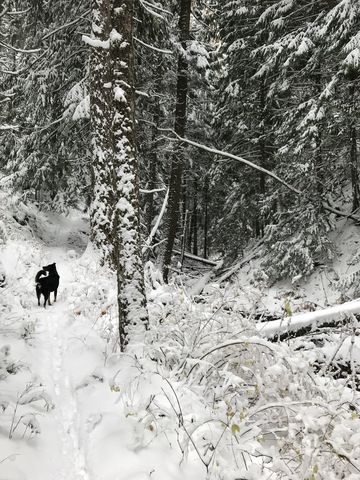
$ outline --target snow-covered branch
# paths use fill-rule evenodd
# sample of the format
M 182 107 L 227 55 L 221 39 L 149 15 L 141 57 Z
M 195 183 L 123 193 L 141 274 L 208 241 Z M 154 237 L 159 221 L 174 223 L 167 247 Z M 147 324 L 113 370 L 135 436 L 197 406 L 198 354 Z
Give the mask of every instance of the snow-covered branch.
M 144 5 L 146 5 L 150 7 L 156 9 L 154 10 L 161 11 L 163 13 L 165 13 L 172 16 L 173 15 L 171 11 L 167 10 L 162 7 L 149 2 L 145 0 L 141 0 L 141 4 Z
M 172 129 L 157 128 L 159 131 L 170 132 L 180 141 L 214 154 L 229 158 L 238 162 L 246 165 L 269 176 L 286 187 L 287 188 L 298 195 L 305 196 L 307 195 L 303 192 L 285 181 L 272 172 L 264 168 L 259 166 L 254 163 L 239 156 L 204 145 L 180 136 Z M 351 213 L 344 212 L 333 207 L 328 205 L 327 203 L 323 202 L 322 204 L 323 208 L 331 213 L 348 218 L 350 218 L 356 221 L 360 222 L 360 217 L 356 216 Z M 168 137 L 168 140 L 174 141 L 176 139 Z
M 30 8 L 27 9 L 18 11 L 10 11 L 8 10 L 4 12 L 4 16 L 5 15 L 12 16 L 23 15 L 29 12 L 30 10 Z M 1 17 L 3 14 L 0 14 L 0 19 Z
M 161 192 L 166 190 L 166 188 L 157 188 L 159 189 L 154 189 L 150 190 L 146 189 L 139 189 L 139 192 L 145 194 L 149 194 Z
M 138 43 L 152 50 L 156 51 L 160 53 L 166 54 L 173 55 L 173 51 L 165 49 L 161 49 L 148 44 L 144 42 L 136 37 L 134 37 L 134 40 Z
M 16 71 L 6 70 L 0 69 L 0 72 L 4 74 L 15 76 L 16 76 L 20 75 L 29 70 L 38 62 L 44 57 L 45 57 L 48 52 L 48 50 L 45 50 L 42 54 L 38 56 L 35 60 L 25 67 Z
M 169 15 L 172 15 L 172 13 L 164 9 L 144 0 L 140 0 L 140 2 L 144 9 L 152 15 L 162 20 L 166 21 L 166 19 L 159 13 L 153 10 L 157 10 L 163 13 L 165 13 Z
M 300 195 L 303 193 L 295 187 L 289 184 L 285 181 L 272 172 L 266 169 L 255 164 L 254 163 L 239 156 L 204 145 L 180 136 L 172 129 L 159 128 L 160 131 L 169 132 L 173 134 L 180 141 L 214 154 L 229 158 L 238 162 L 246 165 L 254 169 L 266 174 L 285 186 L 296 194 Z M 174 138 L 167 138 L 173 142 Z
M 0 125 L 0 131 L 2 131 L 15 130 L 15 131 L 19 129 L 19 126 L 15 125 Z
M 89 15 L 91 11 L 90 9 L 86 11 L 81 16 L 74 20 L 66 24 L 60 26 L 55 29 L 44 36 L 43 35 L 42 40 L 46 40 L 48 38 L 52 36 L 61 30 L 69 27 L 73 25 L 74 25 L 82 20 L 88 15 Z
M 30 54 L 37 53 L 41 51 L 41 49 L 32 49 L 26 50 L 28 49 L 23 49 L 17 48 L 13 46 L 2 41 L 0 41 L 0 46 L 9 49 L 18 53 L 23 53 Z

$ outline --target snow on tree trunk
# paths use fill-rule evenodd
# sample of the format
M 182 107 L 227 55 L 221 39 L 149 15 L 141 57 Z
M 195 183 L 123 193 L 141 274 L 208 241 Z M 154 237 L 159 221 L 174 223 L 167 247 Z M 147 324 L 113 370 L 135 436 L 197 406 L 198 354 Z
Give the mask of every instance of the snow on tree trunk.
M 124 348 L 128 334 L 134 335 L 136 326 L 148 328 L 148 319 L 144 289 L 143 268 L 141 259 L 138 184 L 138 168 L 135 153 L 134 122 L 134 75 L 133 30 L 134 0 L 113 0 L 112 21 L 112 29 L 110 33 L 110 51 L 113 73 L 113 138 L 114 164 L 113 179 L 116 196 L 113 207 L 112 224 L 114 238 L 113 242 L 115 251 L 118 287 L 119 329 L 121 346 Z
M 113 252 L 111 238 L 111 193 L 110 170 L 112 161 L 111 130 L 112 111 L 111 104 L 111 80 L 109 50 L 107 46 L 110 30 L 110 0 L 94 0 L 92 15 L 92 37 L 90 65 L 90 112 L 92 132 L 93 152 L 92 172 L 93 180 L 93 195 L 90 212 L 92 240 L 103 253 L 104 260 L 110 259 Z
M 181 0 L 179 24 L 181 45 L 184 51 L 179 54 L 178 62 L 177 81 L 176 101 L 175 122 L 174 129 L 177 134 L 183 137 L 185 133 L 188 84 L 188 64 L 186 56 L 187 41 L 189 40 L 191 0 Z M 179 210 L 181 191 L 181 182 L 183 167 L 182 149 L 179 149 L 172 157 L 169 187 L 169 205 L 167 225 L 167 235 L 163 263 L 163 272 L 164 282 L 168 281 L 169 270 L 171 262 L 173 248 L 179 221 Z
M 144 288 L 143 269 L 140 251 L 140 231 L 137 168 L 134 144 L 134 77 L 133 54 L 133 24 L 134 4 L 133 0 L 95 0 L 93 8 L 93 30 L 91 39 L 85 39 L 92 47 L 91 70 L 91 118 L 93 134 L 94 157 L 93 164 L 93 198 L 91 213 L 92 238 L 116 271 L 117 277 L 120 345 L 123 351 L 130 336 L 135 335 L 136 326 L 140 326 L 140 333 L 148 326 L 148 318 Z

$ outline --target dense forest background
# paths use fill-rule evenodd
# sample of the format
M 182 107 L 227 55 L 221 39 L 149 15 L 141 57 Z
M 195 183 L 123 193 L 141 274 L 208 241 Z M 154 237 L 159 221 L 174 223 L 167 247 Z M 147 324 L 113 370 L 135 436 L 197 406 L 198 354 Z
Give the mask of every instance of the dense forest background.
M 335 252 L 329 237 L 336 215 L 349 215 L 359 209 L 358 134 L 359 35 L 360 5 L 359 1 L 239 0 L 220 2 L 206 0 L 163 3 L 141 0 L 136 2 L 133 22 L 135 46 L 135 139 L 140 181 L 141 232 L 144 239 L 150 235 L 163 204 L 170 183 L 168 218 L 175 215 L 176 243 L 183 243 L 188 251 L 200 256 L 222 255 L 229 263 L 241 257 L 248 241 L 261 241 L 264 247 L 263 273 L 270 279 L 291 278 L 309 274 L 317 264 L 332 258 Z M 66 211 L 71 206 L 88 209 L 93 193 L 91 112 L 90 108 L 91 70 L 94 60 L 93 47 L 85 39 L 91 36 L 91 2 L 5 0 L 0 16 L 0 88 L 1 102 L 0 153 L 1 183 L 9 185 L 45 209 Z M 146 255 L 159 256 L 169 234 L 162 223 L 150 243 L 161 246 L 147 249 Z M 182 9 L 189 9 L 189 29 L 185 29 Z M 177 134 L 201 145 L 189 145 L 174 135 Z M 267 171 L 261 171 L 242 163 L 242 158 Z M 232 154 L 240 159 L 221 155 L 214 150 Z M 184 83 L 179 101 L 179 77 Z M 175 110 L 180 101 L 183 111 Z

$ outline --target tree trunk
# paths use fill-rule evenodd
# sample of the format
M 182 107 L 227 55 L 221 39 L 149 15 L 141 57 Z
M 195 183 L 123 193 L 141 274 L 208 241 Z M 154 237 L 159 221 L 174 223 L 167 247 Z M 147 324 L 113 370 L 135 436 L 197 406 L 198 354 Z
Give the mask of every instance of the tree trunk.
M 111 229 L 110 211 L 111 185 L 109 167 L 112 158 L 111 137 L 111 126 L 112 112 L 110 88 L 103 88 L 111 82 L 110 73 L 110 68 L 109 50 L 98 46 L 91 47 L 90 67 L 90 110 L 93 150 L 92 174 L 93 182 L 93 194 L 90 211 L 91 235 L 92 240 L 102 253 L 104 261 L 110 260 Z M 110 28 L 110 0 L 93 0 L 92 38 L 100 45 L 109 38 Z
M 267 141 L 268 143 L 268 136 L 267 129 L 269 128 L 268 121 L 268 110 L 266 102 L 266 95 L 267 89 L 264 81 L 262 81 L 259 94 L 260 96 L 260 106 L 261 124 L 262 126 L 260 131 L 261 137 L 259 148 L 260 148 L 259 157 L 259 163 L 261 167 L 265 168 L 269 168 Z M 266 190 L 266 178 L 264 172 L 259 172 L 259 182 L 258 213 L 256 221 L 255 229 L 257 237 L 264 237 L 264 220 L 260 212 L 260 206 L 265 196 Z
M 192 227 L 193 235 L 192 233 L 193 241 L 193 254 L 197 256 L 198 254 L 198 199 L 198 181 L 196 178 L 194 181 L 193 188 L 194 188 L 193 213 Z
M 152 223 L 154 219 L 155 215 L 154 194 L 152 190 L 156 189 L 157 163 L 158 163 L 157 150 L 156 140 L 158 135 L 158 127 L 160 115 L 160 102 L 158 98 L 156 98 L 154 108 L 154 116 L 153 120 L 154 124 L 152 135 L 152 147 L 149 156 L 149 164 L 148 162 L 149 176 L 148 188 L 151 193 L 147 194 L 147 204 L 146 221 L 148 234 L 150 235 L 152 228 Z
M 140 231 L 137 168 L 134 135 L 134 76 L 133 53 L 133 28 L 134 0 L 94 0 L 93 9 L 93 41 L 91 64 L 91 106 L 90 111 L 93 135 L 94 158 L 93 163 L 94 190 L 91 211 L 92 238 L 116 271 L 118 293 L 120 349 L 124 350 L 129 334 L 135 334 L 135 326 L 140 325 L 141 331 L 148 326 L 142 264 L 140 253 Z
M 165 282 L 168 282 L 169 269 L 171 262 L 174 243 L 179 221 L 179 213 L 181 190 L 181 182 L 183 167 L 183 145 L 176 153 L 174 152 L 172 157 L 169 187 L 169 203 L 166 242 L 163 263 L 163 277 Z M 188 86 L 188 63 L 184 54 L 180 53 L 178 60 L 177 87 L 176 100 L 175 122 L 174 129 L 178 135 L 184 136 L 186 124 L 186 109 Z M 182 49 L 186 50 L 190 27 L 190 20 L 191 0 L 181 0 L 179 24 Z
M 359 178 L 358 167 L 357 144 L 357 134 L 356 127 L 354 124 L 351 128 L 350 136 L 351 134 L 350 143 L 350 160 L 351 170 L 352 192 L 352 210 L 354 211 L 358 209 L 360 205 L 359 200 Z
M 110 33 L 110 51 L 113 73 L 113 150 L 114 154 L 113 159 L 113 185 L 115 196 L 113 206 L 112 224 L 113 230 L 114 261 L 117 273 L 120 345 L 123 351 L 129 334 L 133 335 L 137 326 L 148 328 L 148 320 L 144 287 L 143 268 L 141 257 L 140 238 L 138 167 L 135 153 L 134 120 L 135 103 L 134 98 L 134 68 L 133 35 L 134 0 L 113 0 L 112 17 L 112 29 Z
M 203 252 L 203 256 L 205 259 L 208 258 L 209 253 L 208 242 L 208 231 L 209 223 L 208 214 L 209 192 L 209 181 L 207 175 L 205 179 L 204 192 L 204 233 Z
M 351 178 L 352 190 L 352 210 L 354 211 L 358 209 L 360 205 L 359 178 L 358 166 L 357 143 L 357 131 L 356 127 L 355 104 L 355 88 L 353 82 L 349 89 L 350 103 L 349 115 L 350 123 L 349 127 L 350 161 Z
M 316 124 L 317 130 L 315 136 L 315 153 L 314 151 L 315 166 L 314 164 L 315 174 L 316 188 L 319 198 L 322 199 L 324 194 L 324 173 L 323 150 L 323 138 L 322 133 L 323 127 L 321 119 L 320 122 Z M 321 95 L 323 82 L 322 67 L 322 62 L 319 60 L 317 68 L 318 72 L 314 74 L 314 88 L 315 94 L 318 98 Z

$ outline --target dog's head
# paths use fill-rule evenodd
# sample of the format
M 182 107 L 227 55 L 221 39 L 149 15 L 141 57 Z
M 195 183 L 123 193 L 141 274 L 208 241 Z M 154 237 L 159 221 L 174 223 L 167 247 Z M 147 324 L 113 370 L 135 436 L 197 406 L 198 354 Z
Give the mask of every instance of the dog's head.
M 56 263 L 55 263 L 45 266 L 42 267 L 45 271 L 50 273 L 52 272 L 56 272 Z

